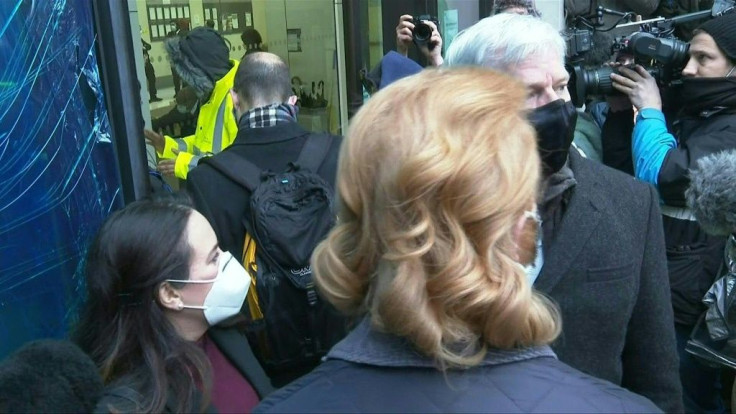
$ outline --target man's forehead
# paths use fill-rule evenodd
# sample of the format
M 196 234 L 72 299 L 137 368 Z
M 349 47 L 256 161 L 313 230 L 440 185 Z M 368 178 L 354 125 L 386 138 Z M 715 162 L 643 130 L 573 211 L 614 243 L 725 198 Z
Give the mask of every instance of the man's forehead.
M 518 64 L 512 71 L 515 76 L 528 86 L 532 86 L 538 84 L 545 84 L 549 83 L 556 84 L 561 82 L 565 82 L 569 79 L 569 75 L 564 66 L 558 54 L 553 52 L 544 52 L 532 55 Z
M 690 47 L 689 48 L 691 52 L 708 52 L 719 51 L 717 45 L 712 37 L 708 33 L 702 32 L 694 36 L 690 43 Z

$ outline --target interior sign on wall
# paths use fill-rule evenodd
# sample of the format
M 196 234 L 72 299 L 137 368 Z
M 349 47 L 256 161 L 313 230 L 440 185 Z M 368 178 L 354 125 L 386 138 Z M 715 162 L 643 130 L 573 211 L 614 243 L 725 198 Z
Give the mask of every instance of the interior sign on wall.
M 287 29 L 287 48 L 288 52 L 302 52 L 301 43 L 301 29 Z

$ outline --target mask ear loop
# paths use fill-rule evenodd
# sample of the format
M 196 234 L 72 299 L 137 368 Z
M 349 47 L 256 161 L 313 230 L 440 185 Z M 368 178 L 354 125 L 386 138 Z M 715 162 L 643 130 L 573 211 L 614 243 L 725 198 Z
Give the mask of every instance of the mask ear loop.
M 732 73 L 733 73 L 736 68 L 736 66 L 735 64 L 725 76 L 726 77 L 730 77 Z

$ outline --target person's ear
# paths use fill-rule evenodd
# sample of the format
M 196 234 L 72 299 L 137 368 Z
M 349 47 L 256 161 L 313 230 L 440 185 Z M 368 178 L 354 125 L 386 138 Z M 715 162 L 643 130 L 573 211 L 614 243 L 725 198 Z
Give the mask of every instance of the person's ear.
M 287 102 L 291 105 L 296 105 L 298 99 L 296 95 L 292 95 L 288 98 Z
M 240 111 L 241 102 L 240 98 L 236 92 L 231 88 L 229 92 L 233 103 L 233 107 L 237 110 L 235 111 Z
M 183 303 L 181 293 L 176 289 L 168 282 L 164 282 L 159 285 L 158 291 L 158 295 L 159 303 L 166 309 L 178 311 L 183 309 Z

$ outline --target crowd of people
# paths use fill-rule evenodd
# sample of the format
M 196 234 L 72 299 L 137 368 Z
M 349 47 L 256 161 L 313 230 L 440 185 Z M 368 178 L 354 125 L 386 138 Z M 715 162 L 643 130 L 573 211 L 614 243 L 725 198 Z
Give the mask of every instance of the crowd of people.
M 729 176 L 736 154 L 736 12 L 708 19 L 693 32 L 680 88 L 662 93 L 655 77 L 640 65 L 617 66 L 610 80 L 620 95 L 611 100 L 597 140 L 616 152 L 590 158 L 580 143 L 581 118 L 594 123 L 593 106 L 578 110 L 570 99 L 565 40 L 528 1 L 499 2 L 493 14 L 457 34 L 444 54 L 437 23 L 425 21 L 432 35 L 418 46 L 431 68 L 424 69 L 406 57 L 417 21 L 409 14 L 399 17 L 396 50 L 382 61 L 377 90 L 352 119 L 346 137 L 304 130 L 296 121 L 299 111 L 287 64 L 278 56 L 261 50 L 261 37 L 248 33 L 248 51 L 241 61 L 231 60 L 223 37 L 205 26 L 166 40 L 166 49 L 179 75 L 201 103 L 194 135 L 180 139 L 144 131 L 159 156 L 160 173 L 186 179 L 185 190 L 135 202 L 109 216 L 90 246 L 85 269 L 87 301 L 70 343 L 32 344 L 0 365 L 0 411 L 49 410 L 65 407 L 81 411 L 116 412 L 727 412 L 722 366 L 693 355 L 686 345 L 708 309 L 702 299 L 720 277 L 736 270 L 736 176 Z M 58 348 L 77 362 L 74 375 L 64 375 L 64 364 L 49 364 L 47 375 L 73 384 L 53 388 L 48 399 L 71 399 L 67 405 L 22 405 L 33 393 L 18 392 L 24 381 L 50 381 L 22 376 L 29 357 L 54 359 L 32 349 Z M 731 346 L 728 332 L 710 344 L 715 355 Z

